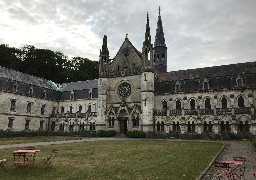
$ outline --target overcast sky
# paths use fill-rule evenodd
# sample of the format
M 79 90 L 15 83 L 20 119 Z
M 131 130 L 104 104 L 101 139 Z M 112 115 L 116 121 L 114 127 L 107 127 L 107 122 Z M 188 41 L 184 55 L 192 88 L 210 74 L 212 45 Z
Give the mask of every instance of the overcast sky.
M 134 1 L 126 0 L 0 0 L 0 44 L 8 44 L 15 47 L 21 47 L 27 44 L 32 45 L 38 48 L 45 48 L 61 52 L 70 57 L 76 56 L 85 57 L 94 60 L 98 60 L 99 53 L 102 43 L 102 39 L 104 35 L 108 35 L 108 46 L 110 53 L 110 58 L 114 57 L 125 38 L 126 32 L 129 39 L 140 52 L 144 38 L 146 19 L 146 13 L 149 12 L 150 23 L 152 39 L 154 43 L 158 14 L 158 6 L 161 6 L 161 13 L 166 42 L 168 49 L 168 71 L 188 69 L 252 61 L 256 61 L 256 0 L 168 0 L 138 0 Z

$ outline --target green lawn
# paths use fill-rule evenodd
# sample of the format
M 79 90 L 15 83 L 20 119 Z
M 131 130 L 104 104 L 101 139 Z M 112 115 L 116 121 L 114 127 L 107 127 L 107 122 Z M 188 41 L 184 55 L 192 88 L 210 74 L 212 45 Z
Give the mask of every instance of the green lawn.
M 28 167 L 28 172 L 26 173 L 21 170 L 15 172 L 12 155 L 13 149 L 8 149 L 0 150 L 1 156 L 0 158 L 5 158 L 8 160 L 7 167 L 7 173 L 0 170 L 1 174 L 1 179 L 56 179 L 127 179 L 177 179 L 192 180 L 199 176 L 202 171 L 206 168 L 213 158 L 222 147 L 221 143 L 186 141 L 145 140 L 139 140 L 137 141 L 95 141 L 69 144 L 45 146 L 38 146 L 41 152 L 37 154 L 35 165 L 35 167 Z M 44 169 L 42 166 L 43 162 L 41 158 L 50 153 L 51 148 L 55 148 L 59 149 L 59 153 L 54 162 L 52 169 Z
M 28 143 L 39 142 L 56 141 L 73 140 L 78 139 L 80 138 L 74 137 L 26 137 L 28 138 L 24 137 L 20 138 L 16 137 L 14 138 L 0 138 L 0 145 L 15 144 Z

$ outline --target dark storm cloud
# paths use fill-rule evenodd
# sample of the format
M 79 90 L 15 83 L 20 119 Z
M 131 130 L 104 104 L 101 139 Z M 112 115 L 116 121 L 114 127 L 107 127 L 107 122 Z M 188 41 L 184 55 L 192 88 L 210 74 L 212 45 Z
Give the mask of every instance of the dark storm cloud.
M 0 1 L 0 10 L 5 10 L 2 12 L 8 12 L 8 16 L 15 20 L 19 20 L 25 23 L 45 28 L 44 40 L 34 43 L 45 48 L 61 51 L 65 54 L 86 57 L 93 59 L 98 59 L 98 53 L 101 46 L 103 34 L 108 36 L 108 42 L 111 58 L 113 58 L 124 40 L 126 33 L 129 33 L 128 38 L 140 52 L 144 38 L 146 19 L 146 13 L 149 12 L 152 42 L 153 43 L 155 37 L 158 14 L 158 5 L 162 8 L 161 12 L 163 23 L 166 42 L 168 49 L 168 70 L 174 70 L 226 64 L 250 61 L 254 61 L 256 54 L 255 50 L 256 46 L 256 23 L 254 19 L 256 16 L 256 1 L 252 0 L 241 1 L 233 0 L 225 0 L 221 1 L 209 0 L 182 0 L 178 1 L 174 0 L 167 1 L 161 0 L 156 1 L 146 0 L 138 0 L 132 3 L 127 0 L 120 1 L 116 0 L 55 0 L 47 1 L 41 0 L 27 1 L 19 0 L 7 1 Z M 13 24 L 8 26 L 7 22 L 3 22 L 0 26 L 1 29 L 8 30 L 8 28 L 15 28 Z

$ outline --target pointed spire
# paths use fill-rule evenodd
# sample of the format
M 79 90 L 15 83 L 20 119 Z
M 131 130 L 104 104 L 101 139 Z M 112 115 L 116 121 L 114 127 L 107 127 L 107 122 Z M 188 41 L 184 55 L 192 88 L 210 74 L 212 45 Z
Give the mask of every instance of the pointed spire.
M 149 15 L 147 11 L 147 22 L 146 26 L 145 39 L 145 43 L 147 41 L 151 42 L 150 28 L 149 23 Z
M 160 10 L 161 12 L 160 5 L 159 7 L 159 13 L 157 25 L 155 40 L 154 46 L 156 47 L 157 46 L 166 46 L 165 41 L 163 29 L 161 17 Z
M 109 55 L 109 53 L 107 45 L 107 37 L 105 34 L 103 40 L 102 49 L 100 51 L 99 69 L 99 76 L 101 77 L 105 77 L 107 75 L 108 71 Z
M 102 55 L 105 56 L 103 55 L 108 56 L 109 56 L 109 53 L 107 45 L 107 37 L 108 36 L 104 35 L 102 47 Z

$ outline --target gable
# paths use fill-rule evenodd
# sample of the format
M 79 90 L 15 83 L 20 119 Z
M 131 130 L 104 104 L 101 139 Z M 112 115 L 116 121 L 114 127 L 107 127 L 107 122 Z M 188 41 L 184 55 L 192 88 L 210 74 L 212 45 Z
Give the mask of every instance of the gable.
M 110 75 L 114 76 L 127 75 L 132 75 L 140 73 L 140 71 L 142 67 L 142 61 L 141 54 L 132 44 L 128 39 L 127 37 L 124 42 L 120 48 L 116 55 L 111 62 L 109 66 L 109 71 Z

